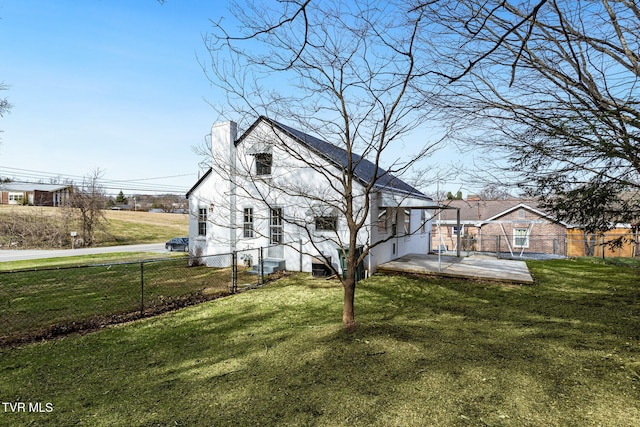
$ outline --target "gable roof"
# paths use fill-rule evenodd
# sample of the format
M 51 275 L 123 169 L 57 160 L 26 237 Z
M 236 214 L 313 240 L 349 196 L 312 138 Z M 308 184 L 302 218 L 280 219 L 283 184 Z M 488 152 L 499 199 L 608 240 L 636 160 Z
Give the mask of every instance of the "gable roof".
M 496 220 L 501 217 L 521 208 L 528 210 L 552 222 L 556 222 L 565 226 L 569 227 L 568 224 L 558 220 L 546 212 L 539 208 L 538 203 L 535 199 L 528 199 L 513 198 L 509 199 L 489 200 L 452 200 L 444 202 L 444 205 L 460 209 L 460 215 L 461 223 L 472 224 L 480 226 L 490 221 Z M 455 222 L 456 218 L 455 213 L 444 211 L 440 214 L 442 222 Z
M 213 168 L 210 167 L 197 181 L 187 192 L 185 196 L 188 199 L 191 193 L 198 187 L 199 187 L 202 182 L 212 173 L 213 169 Z
M 565 226 L 569 226 L 566 222 L 559 221 L 554 217 L 543 211 L 532 207 L 524 203 L 518 203 L 518 204 L 508 209 L 482 221 L 481 224 L 488 223 L 506 215 L 520 208 L 528 210 L 552 222 L 557 222 Z
M 342 148 L 266 117 L 261 115 L 254 123 L 236 142 L 236 144 L 240 143 L 260 122 L 265 122 L 270 126 L 284 133 L 299 143 L 305 146 L 325 159 L 341 170 L 348 168 L 348 152 Z M 396 192 L 400 192 L 415 197 L 431 201 L 432 199 L 420 191 L 375 164 L 358 154 L 352 153 L 352 161 L 355 166 L 354 171 L 354 175 L 364 185 L 375 181 L 373 188 L 380 190 L 386 190 Z
M 284 133 L 299 143 L 305 146 L 340 169 L 346 169 L 348 160 L 347 151 L 330 143 L 273 120 L 261 115 L 234 143 L 237 146 L 262 122 Z M 380 167 L 376 168 L 375 164 L 357 154 L 353 153 L 352 160 L 355 165 L 354 175 L 364 185 L 373 181 L 375 175 L 377 178 L 373 188 L 379 190 L 385 190 L 433 202 L 430 197 Z M 213 172 L 210 167 L 205 174 L 186 192 L 186 198 Z
M 41 183 L 19 182 L 8 182 L 6 183 L 0 183 L 0 191 L 30 192 L 36 191 L 49 192 L 54 192 L 66 189 L 72 186 L 69 184 L 55 184 Z

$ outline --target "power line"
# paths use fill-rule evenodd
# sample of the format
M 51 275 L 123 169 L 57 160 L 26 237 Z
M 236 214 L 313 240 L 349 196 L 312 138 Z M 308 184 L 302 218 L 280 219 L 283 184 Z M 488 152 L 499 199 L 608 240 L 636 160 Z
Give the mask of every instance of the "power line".
M 148 182 L 181 177 L 194 176 L 194 181 L 197 177 L 197 173 L 188 173 L 190 174 L 169 175 L 160 177 L 142 178 L 122 180 L 108 179 L 102 178 L 98 180 L 99 184 L 106 190 L 111 190 L 133 192 L 174 193 L 185 194 L 189 187 L 185 186 L 172 184 L 154 183 Z M 87 176 L 82 176 L 34 170 L 4 166 L 0 166 L 0 175 L 6 175 L 6 178 L 10 178 L 23 181 L 39 181 L 74 182 L 86 180 Z

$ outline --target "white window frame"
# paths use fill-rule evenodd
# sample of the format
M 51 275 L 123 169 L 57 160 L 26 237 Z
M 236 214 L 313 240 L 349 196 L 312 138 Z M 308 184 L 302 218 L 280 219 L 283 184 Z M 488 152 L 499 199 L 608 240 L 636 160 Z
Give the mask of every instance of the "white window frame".
M 405 208 L 403 209 L 404 219 L 404 225 L 403 223 L 405 237 L 411 235 L 411 209 Z
M 206 207 L 200 208 L 198 208 L 198 236 L 206 236 L 207 232 L 208 209 Z
M 381 233 L 385 233 L 385 235 L 388 231 L 388 226 L 387 221 L 388 217 L 386 208 L 382 208 L 379 212 L 377 217 L 378 227 L 378 232 Z
M 251 238 L 255 237 L 254 228 L 254 219 L 253 208 L 249 207 L 243 209 L 243 238 Z
M 452 226 L 452 236 L 457 236 L 458 234 L 458 227 L 456 226 Z M 463 235 L 464 235 L 464 224 L 461 224 L 460 229 L 462 233 L 460 234 Z
M 269 245 L 281 245 L 284 241 L 283 212 L 283 208 L 270 208 L 269 231 Z
M 20 204 L 24 203 L 24 193 L 20 192 L 9 192 L 8 199 L 10 204 Z
M 529 228 L 519 228 L 513 228 L 513 246 L 516 248 L 529 248 Z M 524 232 L 524 235 L 521 234 Z

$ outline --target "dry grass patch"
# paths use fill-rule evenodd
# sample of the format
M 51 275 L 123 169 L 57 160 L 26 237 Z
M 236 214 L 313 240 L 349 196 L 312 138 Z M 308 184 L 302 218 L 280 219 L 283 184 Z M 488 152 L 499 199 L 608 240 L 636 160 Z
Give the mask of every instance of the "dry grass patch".
M 157 213 L 126 211 L 104 210 L 104 214 L 106 219 L 105 228 L 97 231 L 94 237 L 95 244 L 99 246 L 121 245 L 164 242 L 174 237 L 188 236 L 188 215 L 184 214 Z M 70 230 L 80 232 L 79 224 L 70 225 L 63 222 L 64 208 L 0 205 L 0 221 L 8 217 L 19 215 L 46 219 L 59 228 L 58 232 L 64 234 L 64 239 L 60 238 L 52 243 L 42 237 L 40 241 L 29 242 L 28 247 L 58 247 L 62 244 L 70 247 L 71 243 L 67 237 Z M 11 246 L 9 242 L 21 240 L 14 236 L 0 235 L 0 245 L 4 242 L 7 247 L 14 248 L 21 248 Z

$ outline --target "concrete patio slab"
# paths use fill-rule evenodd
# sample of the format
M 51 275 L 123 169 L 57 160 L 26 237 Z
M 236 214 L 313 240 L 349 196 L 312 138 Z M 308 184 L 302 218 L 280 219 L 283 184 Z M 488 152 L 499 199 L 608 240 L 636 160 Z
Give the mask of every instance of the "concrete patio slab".
M 378 266 L 378 272 L 398 272 L 431 275 L 442 277 L 489 280 L 502 282 L 524 284 L 534 284 L 533 279 L 524 261 L 506 260 L 484 255 L 473 255 L 466 257 L 441 256 L 435 255 L 410 254 Z

